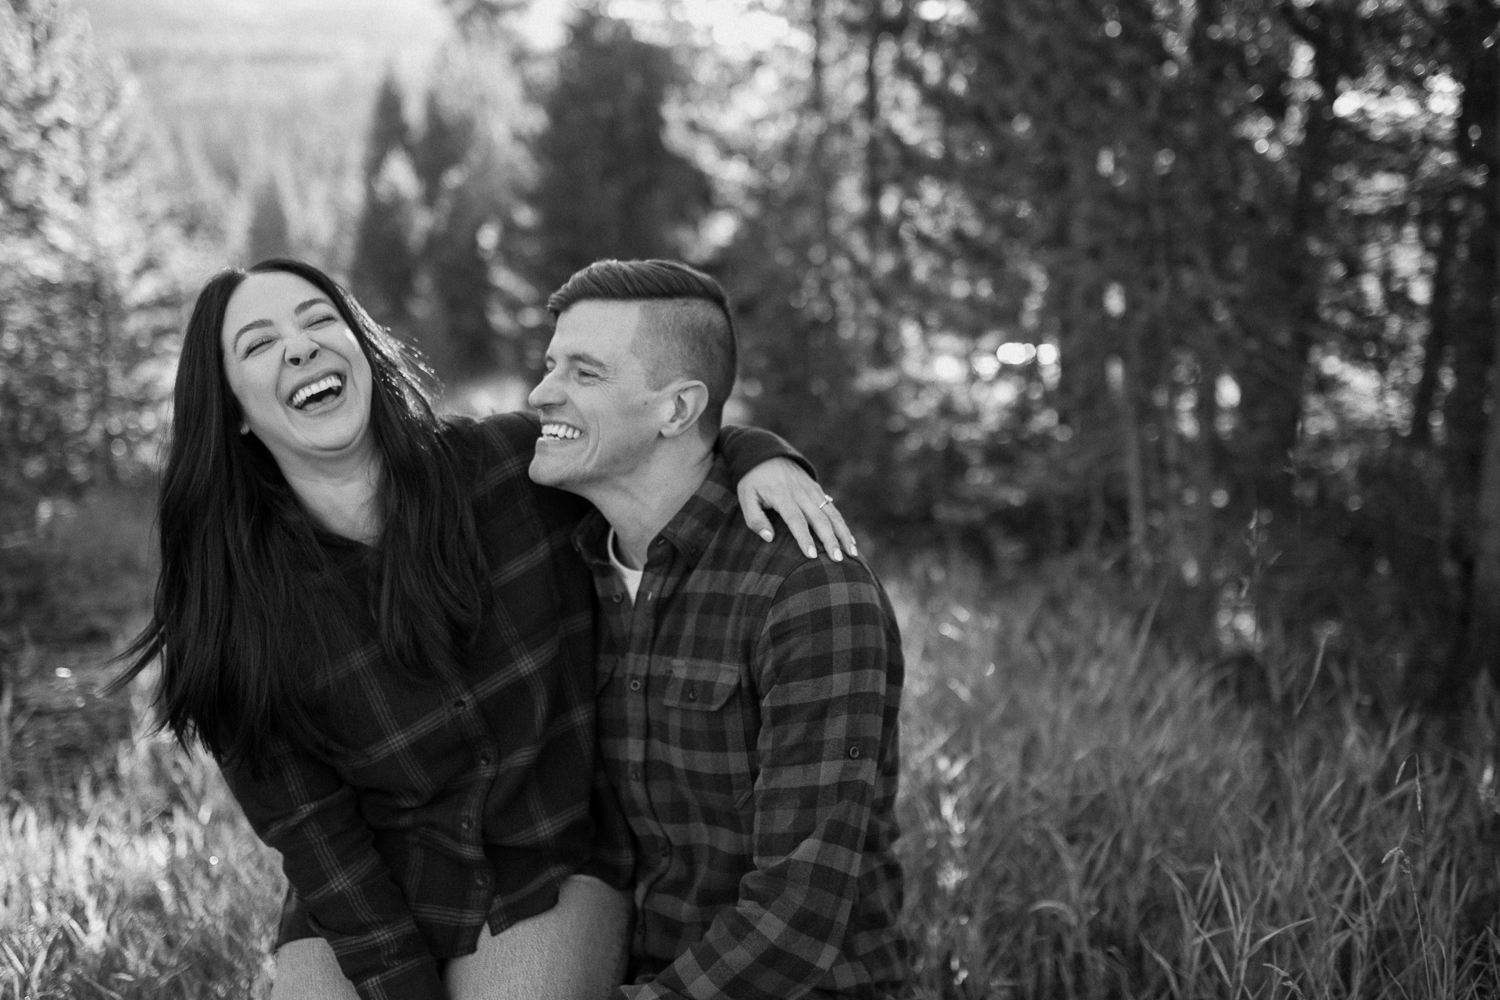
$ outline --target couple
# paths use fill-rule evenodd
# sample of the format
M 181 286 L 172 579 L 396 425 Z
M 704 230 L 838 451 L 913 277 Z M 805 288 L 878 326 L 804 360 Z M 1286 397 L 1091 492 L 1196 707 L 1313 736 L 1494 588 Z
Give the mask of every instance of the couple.
M 128 679 L 161 654 L 158 703 L 164 725 L 211 750 L 255 831 L 282 854 L 289 887 L 277 942 L 275 1000 L 309 997 L 878 997 L 898 992 L 905 972 L 893 811 L 901 653 L 890 604 L 865 565 L 841 554 L 842 520 L 774 434 L 718 425 L 736 368 L 729 304 L 713 279 L 671 261 L 599 262 L 573 276 L 548 302 L 556 324 L 544 379 L 530 397 L 541 419 L 508 414 L 479 421 L 438 421 L 399 346 L 327 275 L 297 261 L 272 261 L 215 276 L 199 296 L 184 339 L 159 510 L 162 567 L 153 620 L 132 648 Z M 763 497 L 792 530 L 775 537 L 758 504 Z M 816 559 L 808 521 L 832 556 Z

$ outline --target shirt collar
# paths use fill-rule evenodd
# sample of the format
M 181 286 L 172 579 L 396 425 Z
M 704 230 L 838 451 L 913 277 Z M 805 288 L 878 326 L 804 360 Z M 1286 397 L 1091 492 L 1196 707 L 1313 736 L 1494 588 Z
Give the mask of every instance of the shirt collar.
M 720 527 L 739 503 L 726 460 L 716 453 L 713 463 L 704 481 L 661 531 L 658 536 L 677 549 L 689 567 L 694 566 Z M 610 525 L 595 508 L 587 514 L 573 533 L 574 545 L 589 565 L 611 570 L 606 547 Z

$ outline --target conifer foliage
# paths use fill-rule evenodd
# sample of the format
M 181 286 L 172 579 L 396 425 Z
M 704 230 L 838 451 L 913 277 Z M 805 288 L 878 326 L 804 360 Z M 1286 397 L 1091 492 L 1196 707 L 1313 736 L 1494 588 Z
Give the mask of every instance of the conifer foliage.
M 533 144 L 537 182 L 531 198 L 538 217 L 534 271 L 538 286 L 551 291 L 577 270 L 600 258 L 630 259 L 674 256 L 681 249 L 683 232 L 693 230 L 708 207 L 712 196 L 707 178 L 697 166 L 665 142 L 664 108 L 680 73 L 668 49 L 637 39 L 629 24 L 586 6 L 569 27 L 567 40 L 557 56 L 554 81 L 541 100 L 547 124 Z
M 96 53 L 85 21 L 60 0 L 16 0 L 0 7 L 0 493 L 15 500 L 54 490 L 69 491 L 131 471 L 148 458 L 163 420 L 159 408 L 170 373 L 171 333 L 182 294 L 175 276 L 184 251 L 152 182 L 152 166 L 124 73 Z

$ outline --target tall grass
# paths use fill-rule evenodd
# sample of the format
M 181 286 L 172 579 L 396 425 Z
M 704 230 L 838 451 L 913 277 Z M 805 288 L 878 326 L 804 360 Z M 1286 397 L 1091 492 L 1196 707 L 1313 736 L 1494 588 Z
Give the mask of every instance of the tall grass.
M 1495 794 L 1495 707 L 1492 693 L 1476 702 L 1465 737 L 1439 742 L 1408 715 L 1377 719 L 1344 698 L 1306 695 L 1256 706 L 1236 704 L 1228 679 L 1202 664 L 1169 657 L 1146 640 L 1146 617 L 1127 617 L 1084 578 L 1059 573 L 991 598 L 978 580 L 953 581 L 894 582 L 909 658 L 902 813 L 908 893 L 907 924 L 916 940 L 921 990 L 932 997 L 1406 998 L 1495 996 L 1500 990 L 1500 819 Z
M 1149 614 L 1127 611 L 1089 576 L 1050 570 L 1001 589 L 959 566 L 931 564 L 886 573 L 907 642 L 908 682 L 903 723 L 902 852 L 919 993 L 928 998 L 1476 998 L 1494 995 L 1500 980 L 1500 820 L 1496 798 L 1494 697 L 1477 699 L 1464 734 L 1437 741 L 1408 714 L 1381 718 L 1320 679 L 1313 663 L 1269 665 L 1288 697 L 1245 706 L 1216 667 L 1170 656 L 1149 638 Z M 0 1000 L 58 997 L 167 998 L 264 995 L 281 886 L 277 858 L 251 835 L 211 762 L 146 734 L 145 694 L 137 689 L 125 709 L 131 734 L 104 737 L 72 766 L 56 787 L 15 789 L 0 805 Z M 40 673 L 65 650 L 40 650 Z
M 213 765 L 200 755 L 185 755 L 171 741 L 148 736 L 139 728 L 76 776 L 67 809 L 23 801 L 6 805 L 0 821 L 0 1000 L 59 997 L 167 998 L 240 997 L 251 996 L 264 965 L 280 901 L 279 860 L 252 835 Z M 135 716 L 140 720 L 145 707 L 136 693 Z

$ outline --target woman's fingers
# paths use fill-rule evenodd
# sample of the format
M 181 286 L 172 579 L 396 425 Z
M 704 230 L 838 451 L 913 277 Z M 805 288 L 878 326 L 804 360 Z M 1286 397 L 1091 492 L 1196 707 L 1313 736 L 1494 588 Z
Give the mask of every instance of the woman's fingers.
M 824 550 L 836 561 L 841 561 L 843 557 L 843 549 L 838 534 L 837 527 L 833 519 L 837 515 L 831 497 L 820 493 L 815 503 L 804 511 L 811 529 L 816 535 Z
M 837 509 L 834 501 L 830 497 L 827 503 L 821 508 L 836 541 L 836 545 L 841 547 L 851 555 L 857 555 L 857 542 L 842 515 Z M 825 547 L 833 552 L 835 546 L 828 546 L 825 542 Z
M 767 542 L 774 540 L 774 531 L 770 521 L 763 510 L 759 496 L 752 490 L 740 490 L 740 503 L 743 516 L 748 527 Z
M 808 522 L 800 500 L 789 501 L 785 510 L 777 506 L 778 512 L 792 534 L 799 547 L 808 558 L 815 558 L 817 554 Z M 834 558 L 841 558 L 840 554 Z
M 739 483 L 738 491 L 743 515 L 748 526 L 769 543 L 774 537 L 774 530 L 765 509 L 769 507 L 781 517 L 801 551 L 810 558 L 816 558 L 819 543 L 834 561 L 841 561 L 846 551 L 852 555 L 857 554 L 857 543 L 832 498 L 796 464 L 782 457 L 759 465 Z

